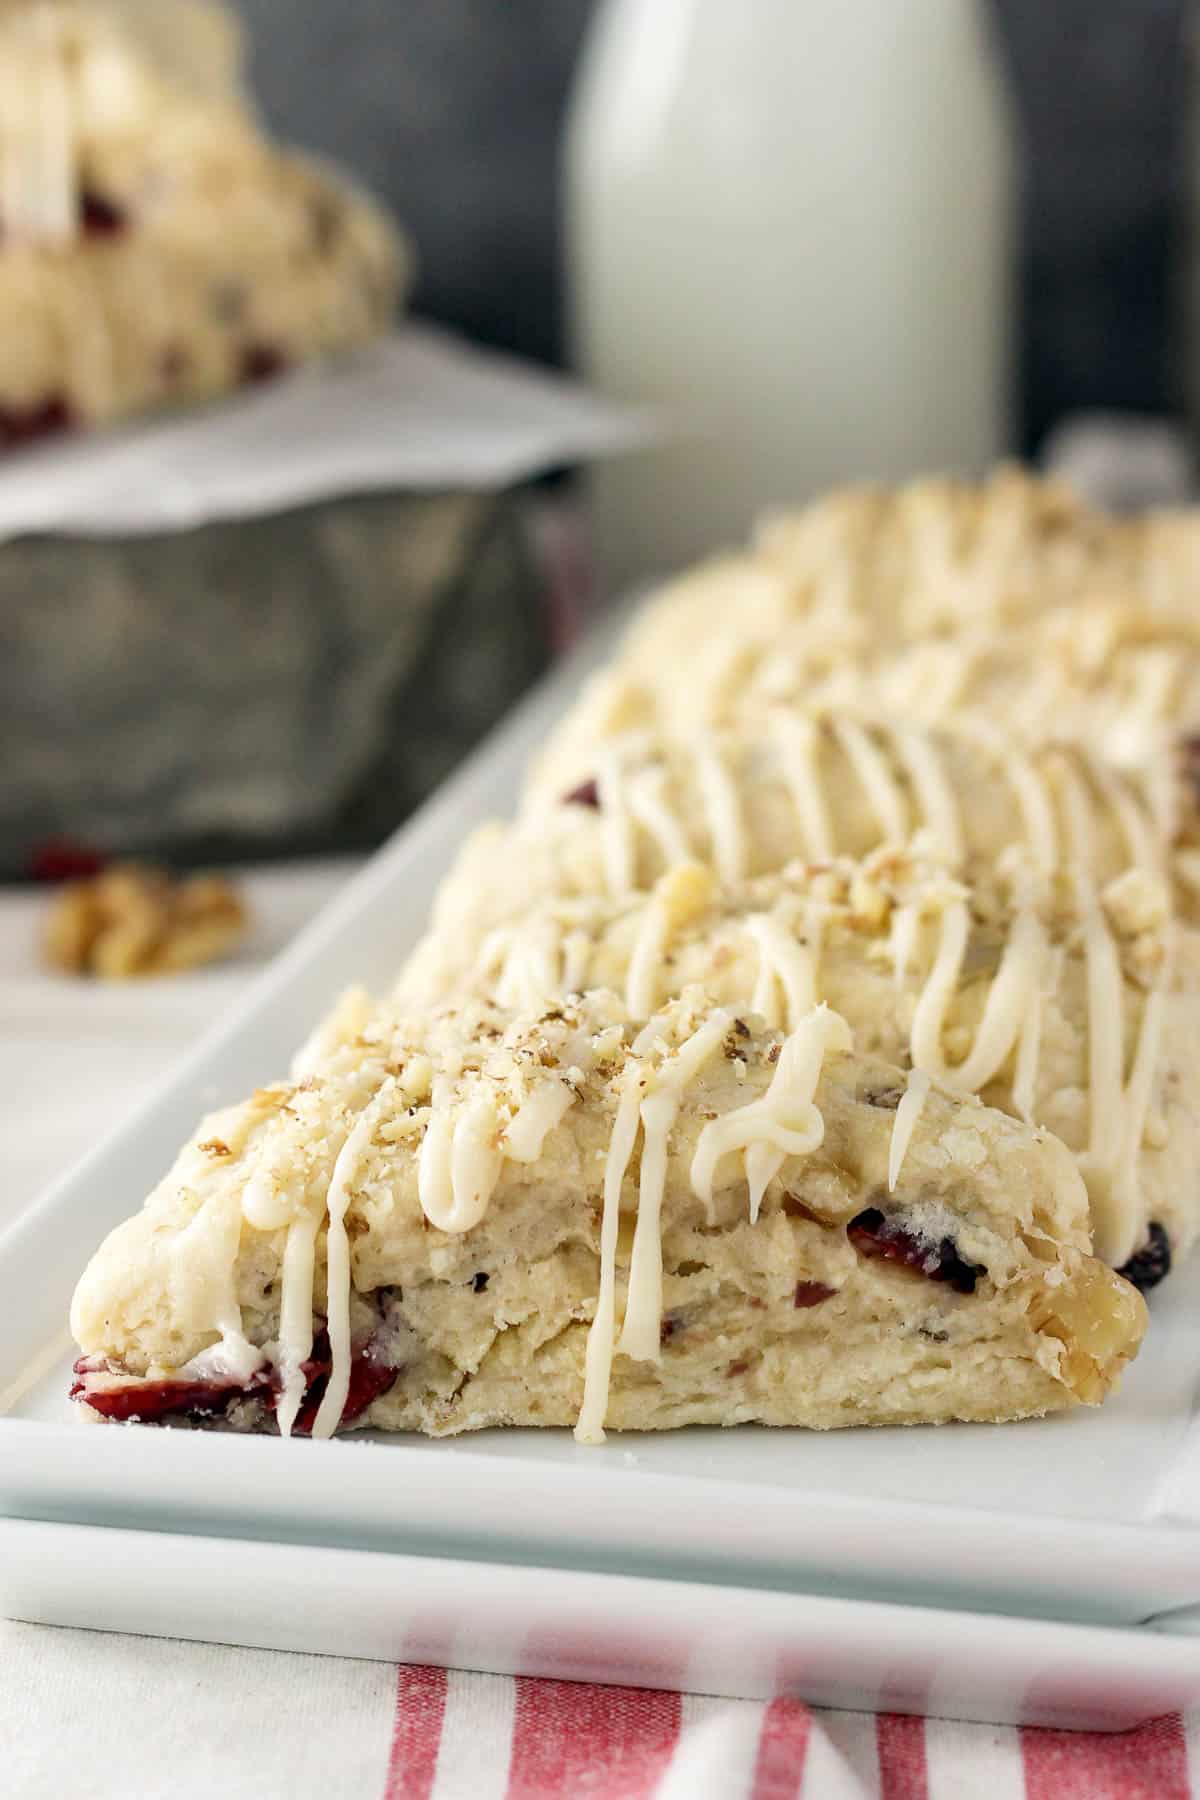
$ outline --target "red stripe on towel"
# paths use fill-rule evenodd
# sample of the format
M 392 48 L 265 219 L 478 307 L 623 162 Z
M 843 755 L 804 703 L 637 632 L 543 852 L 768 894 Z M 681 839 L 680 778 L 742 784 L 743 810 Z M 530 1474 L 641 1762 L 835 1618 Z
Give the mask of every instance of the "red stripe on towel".
M 447 1673 L 444 1669 L 419 1665 L 402 1665 L 398 1668 L 393 1730 L 384 1800 L 428 1800 L 432 1791 L 442 1734 L 447 1692 Z
M 876 1719 L 876 1741 L 879 1767 L 881 1800 L 927 1800 L 928 1791 L 925 1734 L 925 1722 L 922 1718 L 882 1712 Z
M 604 1796 L 604 1800 L 640 1800 L 653 1794 L 670 1761 L 680 1735 L 681 1697 L 673 1692 L 518 1678 L 507 1800 L 554 1800 L 586 1792 Z
M 803 1702 L 791 1697 L 778 1697 L 769 1704 L 764 1714 L 759 1739 L 750 1800 L 794 1800 L 800 1791 L 813 1717 Z
M 1107 1735 L 1026 1728 L 1020 1732 L 1028 1800 L 1189 1800 L 1192 1793 L 1188 1772 L 1186 1740 L 1180 1716 L 1171 1714 L 1129 1732 Z

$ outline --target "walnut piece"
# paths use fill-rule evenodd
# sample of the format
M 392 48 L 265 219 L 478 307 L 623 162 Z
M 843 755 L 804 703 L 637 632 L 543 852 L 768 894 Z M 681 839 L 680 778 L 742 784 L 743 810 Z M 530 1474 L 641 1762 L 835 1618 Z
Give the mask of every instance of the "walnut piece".
M 42 945 L 48 963 L 69 972 L 119 980 L 179 971 L 221 958 L 244 936 L 249 918 L 238 892 L 220 875 L 200 875 L 177 879 L 159 869 L 130 864 L 113 866 L 96 877 L 67 884 L 56 897 L 46 921 Z

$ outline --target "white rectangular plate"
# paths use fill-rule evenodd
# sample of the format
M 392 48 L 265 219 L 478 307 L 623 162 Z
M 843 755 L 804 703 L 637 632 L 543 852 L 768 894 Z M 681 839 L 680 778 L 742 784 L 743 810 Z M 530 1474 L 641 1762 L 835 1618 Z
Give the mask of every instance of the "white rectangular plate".
M 814 1704 L 1074 1729 L 1118 1731 L 1200 1703 L 1200 1644 L 1147 1631 L 1111 1629 L 616 1575 L 444 1561 L 399 1554 L 10 1521 L 0 1531 L 0 1606 L 11 1616 L 42 1622 L 471 1669 L 756 1698 L 795 1693 Z
M 463 833 L 480 819 L 510 807 L 523 763 L 570 697 L 599 643 L 550 681 L 370 864 L 133 1118 L 0 1239 L 0 1515 L 18 1519 L 523 1565 L 936 1607 L 966 1608 L 1097 1625 L 1126 1626 L 1200 1604 L 1200 1263 L 1153 1296 L 1151 1334 L 1120 1395 L 1104 1408 L 1031 1424 L 809 1434 L 756 1428 L 611 1437 L 603 1449 L 580 1449 L 565 1432 L 496 1432 L 448 1442 L 363 1437 L 323 1444 L 130 1427 L 82 1428 L 66 1403 L 70 1354 L 62 1330 L 73 1282 L 102 1234 L 139 1205 L 201 1112 L 285 1071 L 292 1050 L 339 991 L 353 980 L 386 985 L 421 927 L 435 886 Z

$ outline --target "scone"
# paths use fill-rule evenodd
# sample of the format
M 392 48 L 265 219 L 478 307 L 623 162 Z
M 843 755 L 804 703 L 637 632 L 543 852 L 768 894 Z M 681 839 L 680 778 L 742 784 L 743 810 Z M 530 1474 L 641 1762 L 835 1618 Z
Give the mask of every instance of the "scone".
M 757 725 L 766 706 L 779 703 L 858 708 L 907 723 L 940 723 L 965 707 L 1031 739 L 1077 737 L 1111 760 L 1133 767 L 1170 735 L 1200 729 L 1200 634 L 1194 600 L 1200 588 L 1200 508 L 1115 519 L 1085 507 L 1056 485 L 1004 468 L 981 486 L 926 479 L 895 490 L 847 489 L 761 524 L 748 548 L 703 562 L 664 586 L 640 609 L 610 665 L 594 677 L 551 739 L 550 759 L 630 730 L 689 732 L 713 725 Z
M 1134 772 L 1164 756 L 1184 754 L 1200 732 L 1200 622 L 1193 616 L 1098 599 L 1047 612 L 1015 629 L 977 628 L 888 648 L 833 644 L 823 629 L 811 639 L 808 626 L 762 632 L 743 628 L 735 591 L 725 593 L 726 627 L 707 636 L 684 631 L 670 661 L 649 661 L 624 651 L 585 685 L 578 700 L 551 734 L 536 767 L 537 778 L 548 780 L 601 744 L 638 732 L 693 736 L 712 728 L 758 729 L 766 713 L 788 707 L 853 712 L 913 726 L 941 726 L 963 719 L 991 721 L 1019 742 L 1078 741 L 1107 761 Z
M 397 999 L 410 1007 L 465 994 L 530 1008 L 593 986 L 621 991 L 633 1016 L 647 1015 L 686 985 L 699 982 L 719 1001 L 791 1029 L 818 999 L 846 1017 L 862 1050 L 916 1070 L 1056 1133 L 1076 1154 L 1090 1190 L 1096 1253 L 1149 1286 L 1200 1234 L 1200 1100 L 1193 1072 L 1200 1063 L 1200 934 L 1171 919 L 1162 882 L 1132 869 L 1099 891 L 1061 882 L 1040 886 L 996 880 L 967 888 L 939 863 L 904 851 L 881 851 L 863 861 L 796 866 L 782 874 L 723 889 L 703 864 L 678 864 L 647 896 L 550 901 L 491 931 L 473 934 L 466 921 L 445 919 L 418 949 L 398 980 Z
M 1189 611 L 1200 575 L 1200 516 L 1192 510 L 1117 518 L 1087 506 L 1062 485 L 1004 466 L 980 484 L 925 477 L 892 489 L 851 488 L 834 491 L 793 512 L 778 512 L 760 521 L 746 550 L 711 559 L 668 583 L 642 608 L 625 641 L 627 662 L 668 668 L 683 646 L 691 656 L 704 643 L 731 632 L 750 642 L 797 634 L 815 660 L 833 662 L 850 650 L 876 653 L 914 642 L 1024 626 L 1052 611 L 1086 603 L 1120 601 L 1150 612 Z
M 932 1083 L 913 1106 L 897 1066 L 853 1052 L 846 1022 L 824 1008 L 810 1010 L 787 1036 L 719 1008 L 693 989 L 642 1025 L 601 993 L 517 1017 L 477 1004 L 416 1020 L 352 995 L 303 1056 L 294 1077 L 206 1120 L 141 1213 L 110 1235 L 77 1288 L 71 1322 L 82 1351 L 73 1397 L 99 1418 L 327 1435 L 354 1425 L 445 1434 L 494 1425 L 574 1425 L 582 1441 L 601 1439 L 605 1425 L 636 1429 L 749 1422 L 818 1427 L 1018 1418 L 1101 1401 L 1140 1342 L 1145 1304 L 1132 1287 L 1090 1255 L 1087 1194 L 1069 1155 L 1054 1137 Z
M 1200 909 L 1194 878 L 1200 834 L 1200 808 L 1194 774 L 1179 755 L 1155 759 L 1137 776 L 1114 770 L 1079 744 L 1021 745 L 983 715 L 931 730 L 860 715 L 782 707 L 766 709 L 758 724 L 683 737 L 639 732 L 598 744 L 580 744 L 537 770 L 515 825 L 483 827 L 465 847 L 438 897 L 434 928 L 457 930 L 465 910 L 500 921 L 547 895 L 621 894 L 648 887 L 676 861 L 702 859 L 728 883 L 779 870 L 797 857 L 816 862 L 916 841 L 969 881 L 1019 857 L 1050 878 L 1082 860 L 1100 887 L 1132 867 L 1173 872 L 1185 915 Z
M 233 85 L 232 55 L 209 8 L 167 0 L 152 8 L 102 0 L 46 0 L 41 4 L 9 4 L 0 13 L 0 450 L 55 432 L 106 422 L 147 408 L 202 400 L 324 353 L 363 344 L 387 329 L 406 279 L 408 252 L 380 209 L 333 173 L 266 141 Z M 170 53 L 174 38 L 201 46 L 190 59 Z

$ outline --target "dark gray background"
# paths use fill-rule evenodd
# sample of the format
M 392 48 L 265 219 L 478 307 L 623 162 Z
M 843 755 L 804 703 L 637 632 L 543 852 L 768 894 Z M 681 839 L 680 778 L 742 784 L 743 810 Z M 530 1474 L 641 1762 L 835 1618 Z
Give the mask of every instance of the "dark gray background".
M 284 133 L 345 160 L 392 202 L 422 247 L 419 307 L 489 341 L 548 358 L 561 353 L 557 274 L 557 146 L 564 96 L 589 9 L 585 0 L 241 0 L 256 43 L 255 82 L 269 118 Z M 988 0 L 1013 79 L 1026 157 L 1026 230 L 1021 275 L 1024 304 L 1022 395 L 1028 448 L 1055 418 L 1080 405 L 1163 411 L 1178 404 L 1172 284 L 1178 247 L 1185 101 L 1184 0 Z
M 417 306 L 486 340 L 550 359 L 560 350 L 557 296 L 557 143 L 566 88 L 590 7 L 587 0 L 241 0 L 240 9 L 255 39 L 254 84 L 270 122 L 287 136 L 342 159 L 391 201 L 420 246 L 422 270 Z

